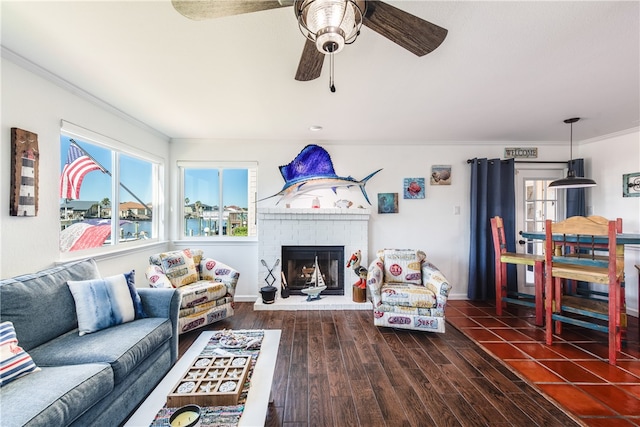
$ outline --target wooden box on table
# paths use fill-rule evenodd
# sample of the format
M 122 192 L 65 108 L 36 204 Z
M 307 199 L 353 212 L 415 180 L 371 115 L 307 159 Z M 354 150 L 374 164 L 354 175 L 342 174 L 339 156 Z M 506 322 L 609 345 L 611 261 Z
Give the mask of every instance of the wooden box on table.
M 201 406 L 225 406 L 237 404 L 249 371 L 251 360 L 250 355 L 219 356 L 199 356 L 191 365 L 180 381 L 176 384 L 167 398 L 167 407 L 179 407 L 190 404 L 195 404 Z

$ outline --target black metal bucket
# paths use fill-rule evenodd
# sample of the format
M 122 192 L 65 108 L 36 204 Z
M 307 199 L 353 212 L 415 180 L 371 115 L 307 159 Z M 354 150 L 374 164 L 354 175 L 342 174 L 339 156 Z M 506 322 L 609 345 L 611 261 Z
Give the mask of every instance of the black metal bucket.
M 260 292 L 262 296 L 263 302 L 265 304 L 270 304 L 274 303 L 277 290 L 277 288 L 273 286 L 265 286 L 260 289 Z

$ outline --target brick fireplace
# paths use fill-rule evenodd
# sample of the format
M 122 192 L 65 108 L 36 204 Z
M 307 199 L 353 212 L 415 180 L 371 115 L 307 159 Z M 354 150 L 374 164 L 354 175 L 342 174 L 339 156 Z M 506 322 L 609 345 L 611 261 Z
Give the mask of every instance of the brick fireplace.
M 372 309 L 371 303 L 354 303 L 352 297 L 352 284 L 358 279 L 352 269 L 345 266 L 352 253 L 358 250 L 362 253 L 363 260 L 368 260 L 368 225 L 370 214 L 369 209 L 352 209 L 326 208 L 314 209 L 292 208 L 266 208 L 258 210 L 258 250 L 259 258 L 258 289 L 266 285 L 265 278 L 269 273 L 268 269 L 278 262 L 272 273 L 276 279 L 274 285 L 279 289 L 275 304 L 263 304 L 260 296 L 253 308 L 259 310 L 350 309 Z M 344 258 L 340 266 L 344 288 L 344 295 L 329 295 L 321 294 L 321 300 L 307 302 L 304 295 L 292 295 L 284 300 L 280 295 L 283 246 L 334 247 L 344 247 Z M 262 260 L 267 264 L 268 268 L 263 265 Z

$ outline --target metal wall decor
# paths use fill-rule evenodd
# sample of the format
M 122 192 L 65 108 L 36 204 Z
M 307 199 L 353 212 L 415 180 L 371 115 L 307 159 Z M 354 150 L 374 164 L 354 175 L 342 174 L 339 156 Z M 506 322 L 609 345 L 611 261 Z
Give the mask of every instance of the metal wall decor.
M 623 174 L 623 197 L 640 197 L 640 171 L 635 173 Z
M 36 216 L 38 211 L 38 180 L 39 160 L 38 137 L 35 133 L 17 128 L 11 128 L 11 167 L 10 202 L 10 216 Z

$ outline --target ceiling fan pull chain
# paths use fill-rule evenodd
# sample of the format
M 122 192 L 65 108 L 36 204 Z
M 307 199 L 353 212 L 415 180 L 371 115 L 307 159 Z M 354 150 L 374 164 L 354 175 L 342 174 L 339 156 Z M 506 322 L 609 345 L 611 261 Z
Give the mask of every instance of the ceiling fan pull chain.
M 335 94 L 336 90 L 334 83 L 334 54 L 330 52 L 329 56 L 330 62 L 330 91 Z

